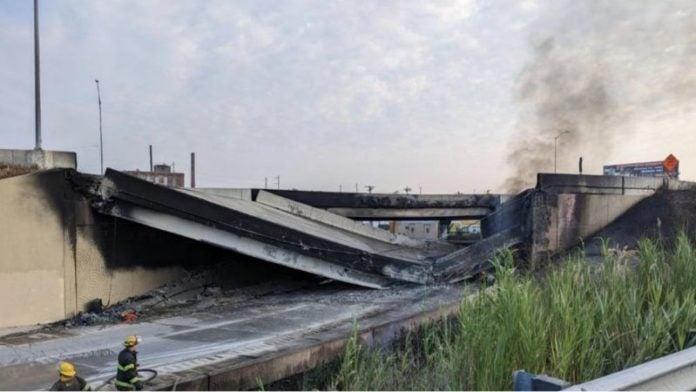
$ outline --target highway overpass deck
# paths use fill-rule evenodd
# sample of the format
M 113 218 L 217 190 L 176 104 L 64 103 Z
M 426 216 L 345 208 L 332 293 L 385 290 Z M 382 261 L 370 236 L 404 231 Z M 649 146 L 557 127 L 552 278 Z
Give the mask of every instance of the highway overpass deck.
M 242 197 L 254 201 L 261 192 L 268 192 L 313 207 L 323 209 L 336 214 L 356 220 L 428 220 L 451 219 L 481 219 L 496 209 L 509 196 L 497 194 L 399 194 L 335 192 L 292 190 L 215 188 L 198 188 L 199 191 L 229 197 Z

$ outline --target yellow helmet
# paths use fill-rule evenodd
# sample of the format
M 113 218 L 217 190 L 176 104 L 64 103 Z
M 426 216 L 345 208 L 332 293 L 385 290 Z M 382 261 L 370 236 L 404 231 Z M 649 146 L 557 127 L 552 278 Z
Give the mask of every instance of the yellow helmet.
M 133 335 L 126 337 L 123 343 L 125 345 L 123 346 L 129 347 L 137 345 L 140 341 L 139 337 L 134 335 Z
M 59 368 L 59 374 L 67 377 L 72 377 L 76 375 L 76 371 L 74 365 L 68 362 L 65 362 L 65 361 L 60 363 Z

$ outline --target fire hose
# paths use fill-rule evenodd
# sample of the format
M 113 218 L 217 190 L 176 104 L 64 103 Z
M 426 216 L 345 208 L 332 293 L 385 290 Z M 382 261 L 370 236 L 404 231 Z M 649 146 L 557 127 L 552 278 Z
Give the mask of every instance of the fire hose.
M 148 369 L 142 368 L 144 369 L 138 369 L 138 375 L 140 376 L 141 373 L 148 373 L 151 375 L 149 376 L 141 379 L 140 381 L 144 384 L 153 380 L 158 376 L 158 372 L 156 370 L 152 369 Z M 103 383 L 93 390 L 97 391 L 100 390 L 111 383 L 115 380 L 116 376 L 112 376 L 112 377 L 108 379 Z

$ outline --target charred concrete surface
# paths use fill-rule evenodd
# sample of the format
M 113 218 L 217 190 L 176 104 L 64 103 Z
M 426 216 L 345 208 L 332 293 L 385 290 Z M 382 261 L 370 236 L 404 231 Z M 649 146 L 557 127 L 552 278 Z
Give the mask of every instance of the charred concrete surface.
M 158 369 L 160 376 L 149 389 L 209 390 L 226 389 L 230 390 L 254 388 L 258 379 L 268 383 L 302 372 L 334 358 L 341 353 L 355 321 L 364 340 L 372 344 L 387 344 L 404 329 L 408 330 L 431 318 L 441 318 L 456 312 L 463 294 L 461 286 L 404 286 L 385 291 L 356 288 L 336 283 L 319 285 L 311 284 L 303 288 L 291 287 L 289 291 L 281 290 L 288 281 L 273 283 L 274 291 L 262 290 L 260 296 L 253 286 L 230 297 L 235 299 L 203 309 L 182 308 L 178 315 L 150 319 L 137 324 L 46 330 L 0 337 L 0 389 L 46 389 L 54 380 L 56 363 L 61 360 L 69 360 L 75 363 L 81 375 L 89 380 L 95 387 L 115 373 L 115 361 L 124 336 L 134 334 L 142 336 L 139 359 L 142 367 Z
M 314 207 L 263 190 L 196 190 L 164 188 L 110 169 L 105 177 L 84 175 L 68 169 L 54 169 L 0 180 L 1 214 L 11 229 L 0 240 L 0 262 L 4 268 L 0 278 L 9 292 L 1 300 L 7 309 L 19 309 L 20 298 L 33 298 L 29 312 L 13 311 L 0 322 L 0 326 L 54 321 L 76 314 L 95 298 L 110 304 L 176 279 L 192 266 L 226 262 L 240 287 L 295 270 L 370 288 L 386 288 L 401 281 L 423 284 L 464 281 L 491 267 L 489 262 L 500 247 L 513 248 L 522 259 L 535 263 L 589 241 L 597 235 L 615 237 L 619 243 L 620 230 L 643 230 L 662 225 L 658 234 L 678 224 L 676 217 L 690 217 L 694 207 L 688 201 L 695 184 L 665 179 L 540 174 L 537 188 L 528 190 L 500 204 L 501 195 L 455 195 L 450 199 L 442 196 L 333 194 L 323 206 L 340 205 L 410 208 L 491 208 L 491 212 L 482 221 L 483 240 L 465 249 L 442 241 L 428 242 L 413 240 L 365 225 L 318 207 Z M 649 199 L 656 203 L 660 194 L 665 197 L 662 204 L 633 210 Z M 311 200 L 312 192 L 298 193 Z
M 439 282 L 455 283 L 476 278 L 479 274 L 491 270 L 493 266 L 490 262 L 495 256 L 497 252 L 508 248 L 513 249 L 519 248 L 525 244 L 525 234 L 519 226 L 511 229 L 504 230 L 472 245 L 438 259 L 434 269 L 435 280 Z
M 72 249 L 64 245 L 72 240 L 72 233 L 69 228 L 64 215 L 64 206 L 54 195 L 62 194 L 60 185 L 64 182 L 63 173 L 53 171 L 13 177 L 0 180 L 0 210 L 3 232 L 0 236 L 0 309 L 3 309 L 3 316 L 0 320 L 0 326 L 23 325 L 39 322 L 44 322 L 62 318 L 74 308 L 75 299 L 74 294 L 69 288 L 75 286 L 72 258 Z
M 472 278 L 491 267 L 489 262 L 499 248 L 512 248 L 531 263 L 546 259 L 583 243 L 593 246 L 595 237 L 606 237 L 620 245 L 635 246 L 635 239 L 653 229 L 657 236 L 671 236 L 678 227 L 691 224 L 696 216 L 696 184 L 671 180 L 592 176 L 540 175 L 537 186 L 493 207 L 499 201 L 489 200 L 491 211 L 482 221 L 483 240 L 465 249 L 444 243 L 415 241 L 366 226 L 321 208 L 262 191 L 204 191 L 164 188 L 110 169 L 104 178 L 80 174 L 71 170 L 50 170 L 0 180 L 0 214 L 12 228 L 0 239 L 2 306 L 10 316 L 2 321 L 12 325 L 51 321 L 74 315 L 95 298 L 109 304 L 183 277 L 190 266 L 222 265 L 229 289 L 194 288 L 186 294 L 150 296 L 150 307 L 140 308 L 140 323 L 72 328 L 58 327 L 0 338 L 0 389 L 30 389 L 47 387 L 53 380 L 57 360 L 74 360 L 83 374 L 96 384 L 114 374 L 114 360 L 124 335 L 144 335 L 141 362 L 162 372 L 155 389 L 242 389 L 255 387 L 259 376 L 266 383 L 302 372 L 341 353 L 355 318 L 359 321 L 362 336 L 368 340 L 390 340 L 402 327 L 412 327 L 426 318 L 451 314 L 457 311 L 463 288 L 452 284 Z M 408 205 L 410 198 L 401 201 L 373 199 L 361 203 Z M 388 290 L 369 290 L 342 284 L 334 280 Z M 178 303 L 191 293 L 196 293 L 196 301 Z M 316 276 L 327 277 L 335 281 L 319 284 Z M 486 200 L 472 198 L 467 209 Z M 164 309 L 152 304 L 163 299 Z
M 427 220 L 440 218 L 445 219 L 479 219 L 487 215 L 496 209 L 506 197 L 505 195 L 489 194 L 431 195 L 330 192 L 304 191 L 294 190 L 250 189 L 250 197 L 255 201 L 259 192 L 269 192 L 277 195 L 312 207 L 324 209 L 338 215 L 357 220 Z
M 520 259 L 533 266 L 580 245 L 586 245 L 588 254 L 598 252 L 598 238 L 607 239 L 620 246 L 634 246 L 640 236 L 656 232 L 657 221 L 661 222 L 663 234 L 676 228 L 684 226 L 684 221 L 696 214 L 696 205 L 688 204 L 696 184 L 663 178 L 594 176 L 590 175 L 539 174 L 536 188 L 525 191 L 501 204 L 496 210 L 481 220 L 483 240 L 469 247 L 442 258 L 436 264 L 435 273 L 439 281 L 456 281 L 460 278 L 474 276 L 479 272 L 492 268 L 490 262 L 498 248 L 512 248 Z M 676 219 L 677 215 L 687 219 Z
M 0 179 L 0 212 L 4 230 L 0 240 L 0 307 L 4 312 L 0 322 L 0 327 L 51 322 L 69 317 L 83 310 L 85 305 L 96 298 L 112 304 L 133 295 L 142 293 L 175 279 L 191 266 L 228 262 L 229 270 L 235 272 L 234 282 L 240 285 L 256 283 L 269 277 L 292 273 L 285 269 L 268 264 L 259 265 L 251 271 L 248 267 L 249 259 L 210 245 L 116 218 L 98 214 L 91 206 L 87 191 L 98 177 L 88 176 L 66 169 L 54 169 Z
M 612 195 L 649 195 L 662 188 L 676 189 L 682 187 L 689 187 L 688 182 L 674 180 L 664 177 L 633 177 L 589 175 L 552 174 L 540 173 L 537 176 L 537 184 L 536 189 L 542 191 L 553 194 L 572 193 Z
M 627 210 L 624 214 L 596 233 L 585 242 L 585 253 L 592 256 L 601 256 L 601 239 L 610 239 L 609 245 L 620 249 L 627 248 L 632 249 L 636 247 L 639 239 L 646 237 L 662 239 L 669 243 L 681 229 L 693 234 L 696 228 L 696 185 L 691 189 L 674 190 L 670 191 L 665 189 L 658 190 L 653 196 L 643 199 Z
M 492 209 L 500 204 L 501 196 L 493 194 L 451 195 L 428 195 L 406 194 L 355 193 L 345 192 L 318 192 L 287 190 L 277 190 L 269 189 L 265 191 L 314 207 L 326 209 L 335 208 L 410 208 L 414 209 L 421 208 L 485 208 Z M 261 190 L 253 189 L 254 197 Z
M 482 220 L 483 237 L 501 237 L 507 232 L 523 238 L 515 248 L 531 263 L 546 260 L 558 253 L 595 240 L 600 237 L 625 245 L 632 244 L 641 236 L 637 233 L 648 234 L 655 226 L 659 219 L 672 230 L 680 224 L 673 218 L 669 218 L 667 211 L 686 217 L 692 216 L 696 211 L 695 206 L 686 202 L 696 187 L 696 183 L 660 178 L 595 176 L 587 175 L 539 174 L 536 188 L 522 193 L 503 204 L 499 209 Z M 621 234 L 621 230 L 626 230 L 626 234 Z

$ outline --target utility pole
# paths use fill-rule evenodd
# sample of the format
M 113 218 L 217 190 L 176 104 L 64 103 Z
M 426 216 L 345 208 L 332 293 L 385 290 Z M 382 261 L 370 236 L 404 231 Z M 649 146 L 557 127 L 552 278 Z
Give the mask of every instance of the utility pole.
M 101 106 L 102 104 L 100 96 L 100 89 L 99 80 L 95 79 L 98 95 L 99 118 L 99 125 L 100 147 L 100 174 L 104 174 L 103 161 L 103 146 L 102 125 L 102 111 Z
M 371 194 L 373 189 L 375 189 L 375 186 L 371 185 L 368 185 L 364 187 L 369 191 L 367 192 Z
M 355 186 L 355 192 L 358 193 L 358 183 L 356 183 Z
M 342 192 L 342 186 L 343 185 L 339 184 L 339 192 Z
M 571 131 L 565 130 L 560 133 L 554 138 L 554 173 L 557 173 L 557 140 L 563 135 L 567 133 L 571 133 L 569 132 Z
M 422 194 L 422 186 L 419 186 L 419 194 Z
M 153 150 L 152 145 L 149 145 L 149 168 L 150 172 L 153 172 Z
M 277 189 L 280 190 L 280 176 L 278 176 L 280 175 L 276 176 L 276 179 Z
M 34 36 L 35 78 L 35 150 L 41 150 L 42 145 L 41 124 L 41 112 L 40 89 L 40 58 L 39 33 L 38 0 L 34 0 Z
M 191 169 L 190 167 L 191 173 L 191 185 L 190 183 L 191 188 L 195 188 L 195 153 L 193 152 L 191 152 Z
M 264 189 L 267 189 L 268 187 L 268 178 L 266 177 L 264 177 Z

